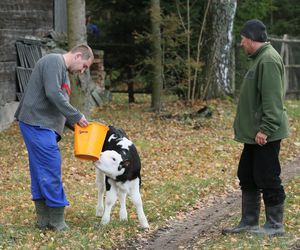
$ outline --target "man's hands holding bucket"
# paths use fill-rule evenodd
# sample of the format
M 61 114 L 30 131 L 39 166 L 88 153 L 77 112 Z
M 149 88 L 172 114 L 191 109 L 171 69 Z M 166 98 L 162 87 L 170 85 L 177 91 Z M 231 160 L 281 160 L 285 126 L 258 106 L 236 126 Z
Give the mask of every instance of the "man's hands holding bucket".
M 84 115 L 83 115 L 77 124 L 81 127 L 85 127 L 89 125 L 88 121 L 87 120 Z

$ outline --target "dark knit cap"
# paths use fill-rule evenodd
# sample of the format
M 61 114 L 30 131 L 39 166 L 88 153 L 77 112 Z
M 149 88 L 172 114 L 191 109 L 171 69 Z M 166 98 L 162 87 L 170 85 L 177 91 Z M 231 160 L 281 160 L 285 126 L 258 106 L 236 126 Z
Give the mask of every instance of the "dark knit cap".
M 240 34 L 254 41 L 261 42 L 266 42 L 267 40 L 267 35 L 266 26 L 260 21 L 256 19 L 251 19 L 253 20 L 249 20 L 246 22 L 241 30 Z

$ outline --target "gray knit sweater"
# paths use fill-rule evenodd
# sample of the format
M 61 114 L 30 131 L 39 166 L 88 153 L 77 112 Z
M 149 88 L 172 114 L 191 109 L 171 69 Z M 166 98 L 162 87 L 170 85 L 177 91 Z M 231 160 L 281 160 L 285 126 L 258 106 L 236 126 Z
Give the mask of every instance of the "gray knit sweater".
M 32 73 L 26 89 L 15 115 L 16 119 L 30 125 L 39 126 L 53 130 L 61 136 L 66 122 L 73 125 L 79 121 L 83 115 L 69 103 L 69 97 L 70 83 L 66 66 L 62 55 L 58 54 L 48 54 L 40 59 L 35 66 Z

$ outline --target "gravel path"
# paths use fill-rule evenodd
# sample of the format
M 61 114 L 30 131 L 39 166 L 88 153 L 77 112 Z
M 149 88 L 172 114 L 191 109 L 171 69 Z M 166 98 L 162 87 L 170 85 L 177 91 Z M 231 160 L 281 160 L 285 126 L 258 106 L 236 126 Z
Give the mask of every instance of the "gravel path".
M 210 238 L 214 235 L 219 235 L 222 229 L 221 226 L 222 221 L 228 220 L 234 213 L 240 213 L 241 191 L 230 192 L 226 197 L 216 197 L 210 206 L 200 206 L 200 208 L 192 211 L 181 221 L 177 220 L 171 221 L 167 227 L 160 229 L 146 241 L 137 239 L 136 241 L 131 243 L 126 249 L 164 250 L 187 249 L 193 249 L 194 244 L 200 246 L 207 238 L 208 233 Z M 285 182 L 300 174 L 300 158 L 286 164 L 282 169 L 282 173 L 281 175 L 283 182 Z

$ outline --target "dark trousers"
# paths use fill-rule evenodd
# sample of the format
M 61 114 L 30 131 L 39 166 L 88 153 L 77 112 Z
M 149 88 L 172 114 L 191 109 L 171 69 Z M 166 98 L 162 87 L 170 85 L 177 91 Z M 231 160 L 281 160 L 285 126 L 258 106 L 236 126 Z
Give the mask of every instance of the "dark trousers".
M 240 181 L 241 190 L 246 191 L 259 190 L 263 193 L 263 197 L 265 205 L 270 206 L 274 206 L 283 202 L 285 198 L 285 194 L 283 186 L 281 185 L 281 181 L 280 177 L 281 169 L 279 158 L 280 146 L 281 140 L 270 142 L 260 147 L 258 144 L 244 144 L 244 148 L 242 152 L 238 168 L 238 177 Z

